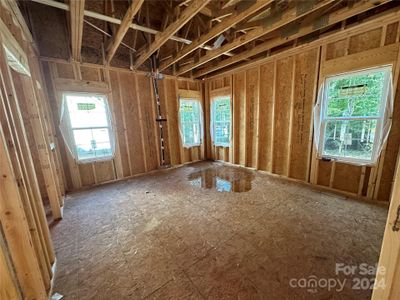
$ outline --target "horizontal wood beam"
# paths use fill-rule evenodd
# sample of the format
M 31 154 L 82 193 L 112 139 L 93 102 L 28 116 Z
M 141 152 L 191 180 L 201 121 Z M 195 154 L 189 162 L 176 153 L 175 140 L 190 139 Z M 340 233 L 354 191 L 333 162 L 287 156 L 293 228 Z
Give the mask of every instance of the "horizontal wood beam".
M 111 23 L 120 25 L 122 21 L 119 19 L 88 10 L 84 10 L 84 16 Z M 71 10 L 68 5 L 64 3 L 51 0 L 30 0 L 33 2 L 45 5 L 67 11 Z M 160 31 L 144 26 L 136 24 L 137 23 L 132 23 L 128 28 L 132 29 L 155 35 L 159 33 Z M 170 40 L 176 41 L 185 44 L 191 44 L 192 42 L 191 40 L 180 37 L 174 35 L 170 37 Z M 212 47 L 205 45 L 199 47 L 209 51 L 214 49 Z M 233 56 L 233 54 L 229 53 L 224 53 L 224 55 Z M 97 31 L 98 29 L 97 25 L 96 27 Z M 93 27 L 93 24 L 90 25 Z
M 311 7 L 306 11 L 299 13 L 297 6 L 286 11 L 282 15 L 278 20 L 274 21 L 276 18 L 276 16 L 272 16 L 268 18 L 268 23 L 261 28 L 255 29 L 225 45 L 213 51 L 208 53 L 200 58 L 197 62 L 186 66 L 178 70 L 176 74 L 181 75 L 206 63 L 222 55 L 226 52 L 230 51 L 261 37 L 278 29 L 288 24 L 300 19 L 305 16 L 317 10 L 328 6 L 338 0 L 324 0 L 315 5 Z
M 69 1 L 70 5 L 70 22 L 72 57 L 76 61 L 80 61 L 81 55 L 81 50 L 83 31 L 83 24 L 84 12 L 85 0 L 73 0 Z
M 84 16 L 90 17 L 96 19 L 104 21 L 111 23 L 120 25 L 123 22 L 119 19 L 102 14 L 88 10 L 84 10 Z M 59 2 L 52 0 L 30 0 L 33 2 L 45 5 L 63 10 L 68 11 L 70 10 L 69 6 L 65 3 Z M 145 26 L 139 25 L 135 23 L 131 23 L 129 28 L 140 31 L 156 35 L 160 31 Z M 170 39 L 176 41 L 181 42 L 189 45 L 192 41 L 175 36 L 171 36 Z
M 232 16 L 228 18 L 222 22 L 211 28 L 209 32 L 201 36 L 195 41 L 189 45 L 185 46 L 184 48 L 171 58 L 161 63 L 160 70 L 164 70 L 171 65 L 183 58 L 197 49 L 202 46 L 213 38 L 217 36 L 236 24 L 242 20 L 250 16 L 254 13 L 260 10 L 268 5 L 274 1 L 272 0 L 260 0 L 255 3 L 243 11 L 237 12 Z
M 119 46 L 128 30 L 129 30 L 131 23 L 132 25 L 132 20 L 137 13 L 141 7 L 144 1 L 145 0 L 134 0 L 129 7 L 125 14 L 120 26 L 119 27 L 115 35 L 111 40 L 107 47 L 107 53 L 106 60 L 109 64 Z
M 212 0 L 193 0 L 190 5 L 186 8 L 178 18 L 178 19 L 171 24 L 162 32 L 156 34 L 154 42 L 150 46 L 137 56 L 137 58 L 133 65 L 133 68 L 137 68 L 141 65 L 156 51 L 169 40 L 171 36 L 172 36 L 180 29 L 189 21 L 204 7 Z
M 366 2 L 362 1 L 352 7 L 348 7 L 340 9 L 332 13 L 330 13 L 326 23 L 321 23 L 320 28 L 315 28 L 314 22 L 305 24 L 299 27 L 298 32 L 287 37 L 278 37 L 259 45 L 251 49 L 238 54 L 213 65 L 200 70 L 194 74 L 195 79 L 215 71 L 246 59 L 258 54 L 306 35 L 337 23 L 359 14 L 377 6 L 391 1 L 393 0 L 381 0 L 379 3 L 367 1 Z M 323 18 L 327 16 L 324 15 Z

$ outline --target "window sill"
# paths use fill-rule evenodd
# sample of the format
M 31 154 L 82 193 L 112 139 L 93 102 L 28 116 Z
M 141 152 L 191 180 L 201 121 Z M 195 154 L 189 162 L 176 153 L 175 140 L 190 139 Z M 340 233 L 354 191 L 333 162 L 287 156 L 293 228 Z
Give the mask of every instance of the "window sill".
M 88 164 L 92 163 L 101 162 L 112 161 L 114 158 L 114 156 L 108 156 L 106 157 L 99 158 L 93 159 L 88 159 L 76 160 L 76 163 L 79 164 Z
M 213 144 L 213 146 L 218 147 L 226 148 L 230 148 L 232 146 L 229 144 Z
M 376 162 L 373 162 L 369 160 L 355 159 L 339 157 L 331 156 L 321 156 L 317 157 L 321 160 L 328 161 L 333 161 L 341 163 L 349 164 L 359 166 L 369 166 L 371 167 L 376 166 Z
M 202 145 L 200 144 L 194 144 L 192 145 L 183 145 L 183 148 L 192 148 L 199 147 Z

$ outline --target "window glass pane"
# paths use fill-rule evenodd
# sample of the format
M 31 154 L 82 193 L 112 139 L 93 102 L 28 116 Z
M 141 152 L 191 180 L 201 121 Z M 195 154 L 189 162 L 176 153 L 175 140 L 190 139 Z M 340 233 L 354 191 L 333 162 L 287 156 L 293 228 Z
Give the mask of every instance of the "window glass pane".
M 230 141 L 231 127 L 231 114 L 230 101 L 230 97 L 222 97 L 214 100 L 213 103 L 213 113 L 214 141 L 215 145 L 229 145 Z
M 61 131 L 68 130 L 68 133 L 63 135 L 70 148 L 75 150 L 73 154 L 78 161 L 93 160 L 104 158 L 109 158 L 113 156 L 113 148 L 114 142 L 112 134 L 112 130 L 107 101 L 106 97 L 101 95 L 80 93 L 82 94 L 64 94 L 64 111 L 63 118 L 69 118 L 60 125 Z
M 336 79 L 331 80 L 329 83 L 328 92 L 327 115 L 329 117 L 351 117 L 374 116 L 378 116 L 380 112 L 380 106 L 381 100 L 384 90 L 385 71 L 379 70 L 381 71 L 372 71 L 366 74 L 355 74 L 343 76 L 340 76 Z
M 186 146 L 199 145 L 201 142 L 201 127 L 200 122 L 201 118 L 200 113 L 201 112 L 200 108 L 200 104 L 198 100 L 194 100 L 180 99 L 180 121 L 181 129 L 182 133 L 183 143 Z
M 230 142 L 230 122 L 216 122 L 215 125 L 215 144 L 229 144 Z
M 377 122 L 376 118 L 371 120 L 333 120 L 327 121 L 324 142 L 323 155 L 368 160 L 370 160 L 372 156 L 373 147 Z
M 108 126 L 107 114 L 105 102 L 105 99 L 99 96 L 73 95 L 66 95 L 66 99 L 72 128 L 99 127 L 104 127 Z
M 104 156 L 112 156 L 112 151 L 111 144 L 109 136 L 109 131 L 108 127 L 103 129 L 77 129 L 73 130 L 73 133 L 76 146 L 76 150 L 79 160 L 91 159 L 94 158 L 100 158 Z

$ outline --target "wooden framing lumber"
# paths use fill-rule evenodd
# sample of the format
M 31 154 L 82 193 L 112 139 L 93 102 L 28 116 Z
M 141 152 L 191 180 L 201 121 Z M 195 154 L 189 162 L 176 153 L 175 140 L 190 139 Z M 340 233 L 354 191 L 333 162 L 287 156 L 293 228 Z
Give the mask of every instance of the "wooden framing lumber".
M 76 61 L 80 61 L 81 56 L 80 52 L 81 52 L 82 39 L 83 33 L 83 24 L 84 12 L 85 0 L 70 0 L 70 22 L 71 42 L 72 58 Z
M 315 30 L 314 24 L 306 24 L 301 27 L 297 33 L 292 35 L 288 37 L 278 37 L 257 46 L 251 49 L 238 54 L 234 56 L 224 60 L 214 65 L 204 68 L 194 74 L 195 78 L 201 77 L 207 74 L 241 61 L 268 50 L 311 33 L 325 27 L 327 27 L 373 8 L 378 5 L 368 1 L 366 2 L 362 2 L 350 8 L 347 7 L 334 12 L 330 14 L 327 22 L 319 28 Z M 388 2 L 391 0 L 383 0 L 378 4 L 383 4 Z
M 137 68 L 141 65 L 156 51 L 172 36 L 189 21 L 204 7 L 212 0 L 193 0 L 190 6 L 186 8 L 178 18 L 177 20 L 172 23 L 162 32 L 157 34 L 153 43 L 141 53 L 138 56 L 135 62 L 133 67 Z
M 203 56 L 196 62 L 186 66 L 177 71 L 177 75 L 181 75 L 210 61 L 222 55 L 226 52 L 233 50 L 241 46 L 257 39 L 280 28 L 309 14 L 319 9 L 325 8 L 335 2 L 335 0 L 324 0 L 305 12 L 298 14 L 297 7 L 285 11 L 280 19 L 274 22 L 271 16 L 272 25 L 266 24 L 264 27 L 255 29 L 246 34 L 245 35 L 235 39 L 231 42 Z M 373 5 L 372 3 L 369 5 Z
M 165 69 L 174 63 L 183 58 L 208 42 L 208 41 L 222 33 L 239 22 L 255 13 L 268 5 L 274 1 L 271 0 L 260 0 L 241 12 L 237 12 L 232 16 L 228 18 L 222 22 L 211 28 L 209 32 L 201 36 L 194 42 L 186 46 L 175 55 L 171 58 L 161 63 L 160 70 L 164 70 Z
M 1 231 L 1 225 L 0 228 L 0 278 L 2 279 L 0 282 L 0 299 L 18 300 L 23 298 L 18 288 L 18 284 L 15 273 L 7 246 Z
M 106 59 L 107 63 L 111 63 L 110 62 L 128 30 L 131 24 L 134 17 L 138 12 L 142 5 L 144 1 L 145 0 L 134 0 L 129 7 L 125 14 L 120 26 L 119 27 L 116 33 L 112 38 L 107 48 L 107 55 Z
M 44 260 L 44 253 L 39 257 L 35 255 L 36 250 L 40 250 L 40 239 L 37 224 L 33 223 L 32 204 L 34 193 L 32 184 L 35 184 L 30 177 L 33 166 L 24 159 L 30 160 L 25 154 L 28 147 L 21 145 L 26 136 L 20 136 L 21 131 L 20 116 L 15 115 L 17 108 L 14 100 L 15 92 L 10 85 L 9 71 L 4 56 L 4 51 L 0 47 L 0 68 L 1 72 L 0 91 L 0 168 L 1 172 L 0 181 L 0 222 L 5 230 L 4 234 L 9 248 L 19 282 L 27 299 L 45 299 L 46 276 L 43 264 Z
M 119 25 L 123 22 L 119 19 L 101 14 L 93 11 L 84 10 L 84 16 L 85 16 L 115 24 Z M 63 10 L 68 11 L 71 9 L 66 3 L 59 2 L 52 0 L 33 0 L 31 1 L 40 4 L 49 6 Z M 152 34 L 158 34 L 159 31 L 148 27 L 139 25 L 134 23 L 129 24 L 129 28 L 140 31 Z M 181 38 L 177 36 L 171 36 L 170 39 L 176 41 L 181 42 L 189 45 L 192 41 Z

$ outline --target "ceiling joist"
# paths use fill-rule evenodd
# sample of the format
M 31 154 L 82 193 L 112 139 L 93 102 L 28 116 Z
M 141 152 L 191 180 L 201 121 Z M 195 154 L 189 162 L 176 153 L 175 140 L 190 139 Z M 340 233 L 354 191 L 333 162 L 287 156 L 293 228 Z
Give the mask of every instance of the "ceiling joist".
M 351 22 L 364 19 L 371 12 L 363 13 L 375 7 L 390 2 L 394 3 L 380 7 L 377 12 L 396 6 L 394 0 L 309 0 L 305 1 L 283 0 L 221 0 L 213 2 L 209 0 L 165 0 L 158 3 L 142 0 L 129 0 L 129 8 L 119 4 L 114 7 L 112 2 L 104 4 L 105 9 L 101 12 L 98 7 L 87 2 L 87 9 L 98 9 L 98 12 L 84 9 L 86 0 L 63 0 L 67 3 L 51 0 L 31 0 L 31 1 L 69 11 L 71 22 L 71 55 L 73 60 L 79 61 L 82 44 L 83 22 L 111 37 L 106 43 L 105 62 L 108 65 L 121 45 L 129 49 L 131 69 L 136 69 L 143 65 L 147 59 L 156 53 L 160 66 L 160 71 L 171 72 L 178 77 L 185 74 L 199 79 L 217 71 L 226 71 L 229 66 L 234 67 L 251 59 L 264 57 L 285 49 L 295 47 L 299 44 L 303 44 L 322 36 L 324 31 L 337 30 L 339 24 L 351 19 Z M 90 22 L 90 17 L 117 25 L 112 32 L 107 32 Z M 134 35 L 126 37 L 125 44 L 123 40 L 129 29 L 135 29 Z M 94 44 L 90 29 L 86 42 Z M 126 56 L 128 52 L 124 49 L 121 53 L 120 59 Z M 146 33 L 138 38 L 138 31 Z M 124 15 L 122 20 L 114 17 Z M 142 18 L 135 17 L 142 14 Z M 138 24 L 132 22 L 134 18 Z
M 130 5 L 116 33 L 112 38 L 109 43 L 107 47 L 107 53 L 106 60 L 109 64 L 119 46 L 128 30 L 129 30 L 131 23 L 132 25 L 132 20 L 134 17 L 138 12 L 142 5 L 144 1 L 145 0 L 134 0 Z
M 85 0 L 71 0 L 70 3 L 70 19 L 71 45 L 71 49 L 72 59 L 76 61 L 80 61 L 81 57 L 81 51 L 83 32 L 83 26 L 84 12 Z
M 382 0 L 378 2 L 362 1 L 357 3 L 353 6 L 340 9 L 329 14 L 320 16 L 321 17 L 315 19 L 314 22 L 310 22 L 300 25 L 298 32 L 288 36 L 281 36 L 268 41 L 253 48 L 221 61 L 216 64 L 204 68 L 195 73 L 193 77 L 198 78 L 210 73 L 239 62 L 266 51 L 317 31 L 343 21 L 351 17 L 393 0 Z M 323 19 L 327 21 L 323 23 L 320 21 L 319 26 L 315 23 Z
M 318 10 L 326 7 L 338 0 L 324 0 L 304 11 L 298 11 L 297 6 L 288 10 L 284 11 L 281 16 L 271 15 L 268 20 L 268 21 L 263 27 L 255 29 L 250 31 L 246 34 L 235 39 L 231 42 L 225 45 L 220 48 L 208 53 L 200 58 L 197 62 L 186 66 L 182 68 L 177 71 L 176 75 L 181 75 L 206 63 L 220 56 L 224 53 L 235 49 L 250 42 L 276 30 L 281 28 L 286 25 L 300 19 L 309 14 Z
M 180 51 L 172 58 L 163 62 L 160 67 L 161 71 L 165 69 L 176 62 L 185 57 L 192 52 L 202 46 L 213 38 L 219 35 L 242 20 L 253 14 L 258 11 L 270 4 L 273 0 L 260 0 L 255 3 L 245 10 L 241 12 L 238 12 L 224 21 L 211 28 L 208 33 L 202 35 L 195 41 L 189 45 L 185 47 Z
M 137 68 L 141 65 L 155 52 L 164 44 L 180 29 L 189 21 L 204 7 L 212 0 L 193 0 L 190 4 L 173 23 L 170 24 L 164 31 L 157 34 L 156 35 L 153 43 L 152 43 L 143 51 L 138 55 L 136 60 L 134 63 L 133 67 Z
M 119 25 L 123 22 L 119 19 L 102 14 L 92 11 L 88 10 L 84 10 L 84 16 L 89 17 L 96 19 Z M 67 4 L 53 0 L 32 0 L 30 1 L 49 6 L 63 10 L 68 11 L 71 9 Z M 159 33 L 159 31 L 145 26 L 139 25 L 135 23 L 131 23 L 129 28 L 140 31 L 148 33 L 155 35 Z M 171 40 L 187 44 L 189 44 L 192 42 L 190 40 L 184 39 L 177 36 L 171 36 L 170 39 Z

